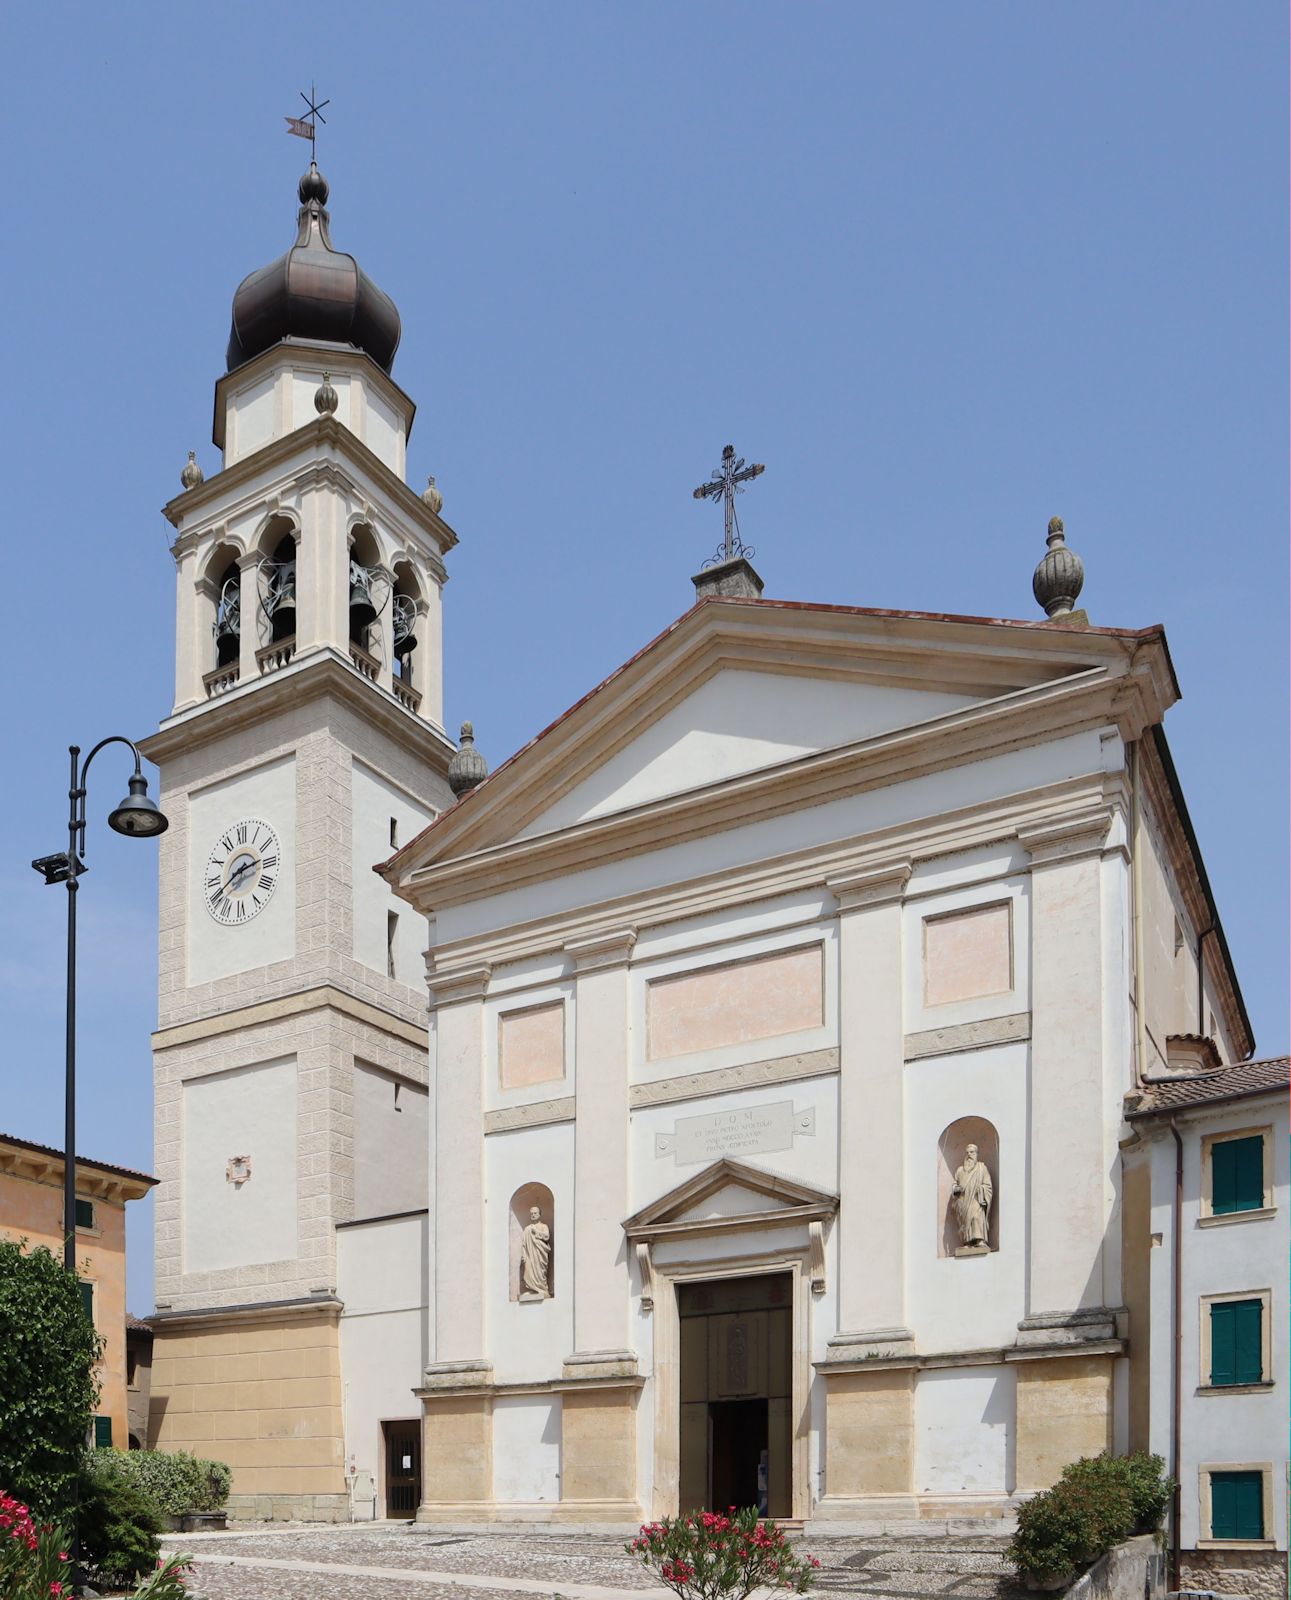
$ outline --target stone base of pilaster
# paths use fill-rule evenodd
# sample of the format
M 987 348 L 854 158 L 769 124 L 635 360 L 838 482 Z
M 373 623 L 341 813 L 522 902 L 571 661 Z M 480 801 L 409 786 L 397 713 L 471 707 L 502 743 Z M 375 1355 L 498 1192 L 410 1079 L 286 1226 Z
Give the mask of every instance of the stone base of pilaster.
M 914 1412 L 915 1369 L 886 1367 L 873 1371 L 826 1372 L 825 1494 L 816 1510 L 816 1516 L 918 1517 L 918 1508 L 914 1490 L 915 1427 Z
M 633 1516 L 638 1503 L 637 1480 L 637 1412 L 640 1390 L 638 1386 L 564 1391 L 562 1403 L 561 1503 L 567 1514 L 574 1515 L 572 1507 L 580 1502 L 589 1512 L 594 1506 L 612 1518 L 621 1518 L 624 1508 L 631 1507 Z
M 635 1377 L 638 1373 L 638 1359 L 635 1352 L 625 1349 L 614 1350 L 580 1351 L 572 1353 L 564 1359 L 562 1375 L 564 1379 L 592 1381 L 606 1379 Z
M 468 1507 L 478 1515 L 492 1500 L 492 1396 L 487 1393 L 420 1392 L 423 1408 L 422 1447 L 422 1503 L 417 1512 L 417 1521 L 444 1521 L 463 1514 Z
M 829 1364 L 913 1355 L 915 1348 L 915 1337 L 913 1331 L 903 1326 L 839 1332 L 829 1339 L 827 1345 L 827 1360 Z
M 1113 1367 L 1119 1348 L 1100 1354 L 1053 1355 L 1017 1362 L 1016 1489 L 1022 1495 L 1050 1488 L 1066 1465 L 1082 1457 L 1097 1455 L 1113 1447 Z
M 1075 1310 L 1033 1314 L 1019 1321 L 1017 1344 L 1050 1347 L 1063 1344 L 1078 1345 L 1110 1339 L 1116 1337 L 1116 1312 L 1107 1306 Z

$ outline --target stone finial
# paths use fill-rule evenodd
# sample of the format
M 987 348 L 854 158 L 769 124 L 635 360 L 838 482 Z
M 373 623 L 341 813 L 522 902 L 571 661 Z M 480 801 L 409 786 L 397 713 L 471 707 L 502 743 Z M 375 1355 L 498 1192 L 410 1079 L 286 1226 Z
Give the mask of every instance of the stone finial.
M 196 460 L 195 451 L 189 450 L 187 461 L 181 471 L 180 480 L 184 490 L 190 490 L 204 482 L 204 472 Z
M 1033 576 L 1033 594 L 1048 616 L 1054 620 L 1071 615 L 1084 584 L 1084 567 L 1081 558 L 1066 546 L 1063 520 L 1053 516 L 1048 525 L 1047 542 L 1048 550 L 1037 566 Z
M 423 501 L 433 513 L 437 515 L 441 513 L 443 505 L 443 497 L 436 485 L 436 477 L 430 474 L 426 488 L 422 493 L 421 497 Z
M 466 721 L 461 726 L 459 748 L 450 759 L 447 776 L 450 787 L 457 796 L 461 796 L 476 786 L 488 776 L 488 767 L 484 758 L 475 747 L 472 722 Z
M 316 391 L 314 397 L 315 410 L 321 415 L 331 416 L 336 412 L 338 404 L 338 394 L 330 382 L 330 373 L 324 372 L 322 383 Z
M 714 597 L 725 598 L 758 599 L 762 596 L 764 586 L 762 580 L 745 555 L 738 555 L 705 568 L 692 578 L 696 601 Z

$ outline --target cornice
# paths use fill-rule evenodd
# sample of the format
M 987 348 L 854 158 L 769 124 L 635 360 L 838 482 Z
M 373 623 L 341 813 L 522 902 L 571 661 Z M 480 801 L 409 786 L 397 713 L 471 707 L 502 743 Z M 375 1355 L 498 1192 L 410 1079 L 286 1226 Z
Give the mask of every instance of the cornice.
M 749 772 L 622 811 L 585 820 L 557 832 L 516 839 L 417 867 L 391 873 L 396 891 L 425 914 L 526 884 L 712 834 L 931 774 L 1013 749 L 1025 742 L 1039 743 L 1106 725 L 1110 713 L 1108 680 L 1065 683 L 972 707 L 926 724 L 892 731 Z
M 424 1050 L 428 1045 L 429 1034 L 427 1026 L 418 1026 L 329 984 L 238 1007 L 155 1031 L 152 1035 L 152 1048 L 156 1053 L 236 1030 L 268 1025 L 323 1009 L 334 1010 Z
M 220 511 L 223 517 L 251 509 L 262 500 L 267 504 L 272 495 L 256 483 L 266 471 L 289 466 L 301 452 L 313 453 L 331 446 L 343 458 L 348 456 L 397 507 L 400 513 L 444 555 L 459 542 L 454 529 L 424 503 L 418 494 L 334 415 L 314 419 L 226 467 L 196 487 L 182 492 L 164 505 L 161 511 L 185 540 L 183 525 L 196 514 Z M 341 462 L 314 458 L 292 475 L 291 483 L 335 481 L 361 495 L 364 487 L 347 473 Z M 337 477 L 318 476 L 330 468 Z M 240 490 L 242 501 L 228 501 Z
M 449 969 L 435 962 L 436 951 L 432 948 L 426 956 L 427 982 L 432 1010 L 439 1010 L 452 1005 L 481 1001 L 487 992 L 492 970 L 488 960 Z
M 902 856 L 889 863 L 884 863 L 864 870 L 827 879 L 826 886 L 835 897 L 840 916 L 859 910 L 900 903 L 914 867 L 910 856 Z
M 1033 867 L 1075 860 L 1088 856 L 1101 855 L 1112 821 L 1111 810 L 1098 809 L 1027 827 L 1018 829 L 1018 839 L 1023 849 L 1030 855 Z
M 613 930 L 629 923 L 641 930 L 822 886 L 830 880 L 890 862 L 896 854 L 908 854 L 915 863 L 1017 839 L 1019 828 L 1056 819 L 1073 810 L 1085 813 L 1103 797 L 1102 772 L 1095 772 L 989 802 L 829 843 L 790 852 L 650 890 L 577 907 L 553 915 L 436 945 L 436 958 L 446 965 L 490 957 L 496 967 L 561 950 L 567 941 Z
M 576 972 L 582 974 L 607 970 L 628 964 L 637 936 L 636 927 L 625 927 L 564 941 L 563 947 L 572 962 Z
M 156 765 L 299 706 L 305 700 L 331 693 L 356 709 L 360 714 L 444 777 L 455 747 L 444 732 L 401 706 L 392 693 L 360 675 L 349 660 L 327 645 L 297 656 L 290 665 L 167 718 L 158 731 L 138 743 L 143 754 Z

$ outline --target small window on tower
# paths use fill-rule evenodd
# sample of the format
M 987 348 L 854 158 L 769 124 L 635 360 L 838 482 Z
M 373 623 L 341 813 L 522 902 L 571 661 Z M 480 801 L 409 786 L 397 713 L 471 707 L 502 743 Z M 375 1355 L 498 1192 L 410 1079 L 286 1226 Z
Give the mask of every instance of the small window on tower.
M 1179 955 L 1183 947 L 1184 941 L 1183 929 L 1179 918 L 1175 915 L 1173 927 L 1173 952 L 1175 956 Z
M 394 912 L 389 912 L 387 918 L 387 968 L 388 976 L 392 979 L 396 978 L 396 946 L 398 922 L 398 915 Z
M 398 849 L 398 823 L 395 817 L 389 818 L 389 844 L 392 849 Z

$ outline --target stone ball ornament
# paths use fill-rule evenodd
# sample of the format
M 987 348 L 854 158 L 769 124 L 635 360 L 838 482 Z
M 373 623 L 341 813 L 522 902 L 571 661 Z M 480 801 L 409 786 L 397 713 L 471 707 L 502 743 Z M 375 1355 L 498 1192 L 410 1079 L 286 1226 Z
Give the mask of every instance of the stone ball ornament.
M 1050 618 L 1066 615 L 1073 611 L 1084 584 L 1084 565 L 1080 557 L 1066 545 L 1063 519 L 1053 516 L 1048 525 L 1047 552 L 1038 564 L 1033 575 L 1033 595 Z
M 436 484 L 436 479 L 434 475 L 430 475 L 426 489 L 422 491 L 421 498 L 423 502 L 434 514 L 438 515 L 442 512 L 443 504 L 443 497 Z
M 483 781 L 488 775 L 488 767 L 484 757 L 475 747 L 472 722 L 466 721 L 461 726 L 459 747 L 450 760 L 448 768 L 448 782 L 455 795 L 460 797 Z
M 314 406 L 320 416 L 329 416 L 335 414 L 339 401 L 338 393 L 330 381 L 330 376 L 329 372 L 324 372 L 322 381 L 314 396 Z
M 180 473 L 180 480 L 184 490 L 191 490 L 204 482 L 204 472 L 196 460 L 196 451 L 189 450 L 188 458 Z

